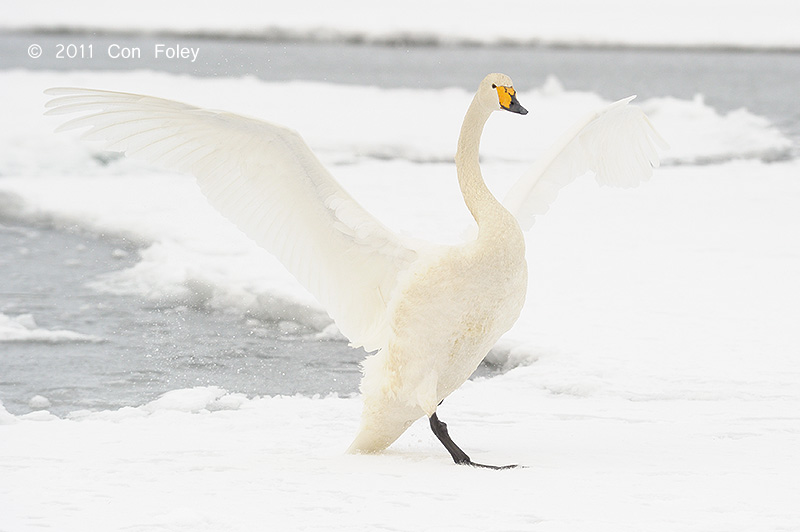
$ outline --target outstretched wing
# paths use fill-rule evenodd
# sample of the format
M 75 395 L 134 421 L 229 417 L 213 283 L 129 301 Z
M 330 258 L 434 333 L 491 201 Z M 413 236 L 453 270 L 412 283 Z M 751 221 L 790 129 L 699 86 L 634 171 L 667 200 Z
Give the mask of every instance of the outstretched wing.
M 384 318 L 387 300 L 395 285 L 398 274 L 416 259 L 416 253 L 358 204 L 327 171 L 298 134 L 284 127 L 229 113 L 203 109 L 173 101 L 141 95 L 88 89 L 54 88 L 45 92 L 57 97 L 47 103 L 48 114 L 80 113 L 79 117 L 66 122 L 58 130 L 89 127 L 83 138 L 106 141 L 108 148 L 173 169 L 193 174 L 210 203 L 252 239 L 277 256 L 292 274 L 323 304 L 342 332 L 353 344 L 371 350 L 383 347 L 386 325 Z
M 597 112 L 590 114 L 571 128 L 521 177 L 509 191 L 503 203 L 508 210 L 514 214 L 523 229 L 527 230 L 533 225 L 536 215 L 544 214 L 555 199 L 560 189 L 588 171 L 594 171 L 598 183 L 624 187 L 635 186 L 652 175 L 652 169 L 658 166 L 660 161 L 656 146 L 666 150 L 667 144 L 655 130 L 642 110 L 637 107 L 626 105 L 636 97 L 632 96 L 616 102 Z

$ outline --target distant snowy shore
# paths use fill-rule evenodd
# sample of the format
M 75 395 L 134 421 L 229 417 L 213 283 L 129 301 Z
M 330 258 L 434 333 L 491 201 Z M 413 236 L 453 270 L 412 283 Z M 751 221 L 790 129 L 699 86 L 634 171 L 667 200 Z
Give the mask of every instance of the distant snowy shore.
M 426 2 L 419 0 L 378 4 L 364 0 L 285 2 L 257 2 L 253 0 L 231 0 L 222 11 L 215 5 L 182 0 L 166 3 L 150 0 L 140 0 L 132 9 L 110 9 L 105 1 L 91 0 L 76 5 L 52 0 L 31 3 L 17 2 L 5 9 L 0 29 L 90 32 L 151 32 L 248 38 L 425 44 L 501 44 L 524 45 L 686 47 L 753 49 L 800 49 L 800 33 L 796 29 L 800 14 L 800 4 L 786 0 L 766 0 L 758 3 L 675 0 L 670 2 L 611 0 L 600 4 L 587 0 L 566 0 L 559 2 L 534 2 L 511 0 L 499 4 L 490 2 L 466 4 L 453 0 Z

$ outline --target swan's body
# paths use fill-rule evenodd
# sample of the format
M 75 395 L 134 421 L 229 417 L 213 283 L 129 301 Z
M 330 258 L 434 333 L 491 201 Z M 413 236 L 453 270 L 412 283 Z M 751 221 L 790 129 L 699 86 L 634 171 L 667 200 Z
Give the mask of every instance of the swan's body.
M 429 255 L 424 255 L 411 266 L 388 308 L 391 331 L 388 344 L 365 362 L 362 389 L 364 403 L 361 430 L 349 450 L 355 452 L 371 452 L 383 450 L 394 441 L 416 420 L 424 415 L 431 417 L 441 401 L 468 379 L 497 340 L 516 322 L 523 305 L 527 289 L 527 274 L 524 237 L 517 221 L 490 193 L 482 178 L 478 161 L 479 140 L 485 123 L 494 108 L 483 103 L 477 94 L 464 119 L 456 156 L 459 184 L 466 203 L 478 225 L 479 231 L 476 239 L 460 246 L 445 247 Z
M 283 127 L 227 113 L 200 109 L 172 101 L 132 94 L 82 89 L 51 89 L 50 114 L 83 112 L 64 127 L 92 126 L 85 136 L 110 141 L 109 147 L 176 169 L 192 172 L 209 201 L 251 238 L 275 254 L 320 301 L 352 344 L 377 353 L 365 359 L 361 388 L 364 404 L 361 428 L 350 448 L 350 452 L 376 452 L 388 447 L 419 417 L 429 416 L 433 430 L 458 463 L 473 463 L 452 441 L 436 415 L 436 406 L 470 376 L 492 346 L 516 322 L 525 300 L 527 281 L 524 238 L 517 217 L 532 224 L 532 216 L 545 210 L 558 188 L 589 168 L 595 171 L 600 182 L 618 180 L 628 185 L 647 178 L 659 160 L 650 140 L 657 137 L 641 111 L 625 107 L 626 99 L 589 118 L 555 146 L 549 158 L 515 187 L 513 214 L 492 196 L 480 173 L 478 153 L 483 126 L 493 111 L 503 109 L 524 114 L 508 76 L 492 73 L 482 81 L 464 119 L 456 156 L 458 179 L 465 203 L 478 224 L 478 237 L 459 246 L 421 247 L 396 236 L 355 202 L 328 173 L 297 134 Z M 599 155 L 590 147 L 597 138 L 607 141 Z M 568 158 L 579 164 L 563 164 Z

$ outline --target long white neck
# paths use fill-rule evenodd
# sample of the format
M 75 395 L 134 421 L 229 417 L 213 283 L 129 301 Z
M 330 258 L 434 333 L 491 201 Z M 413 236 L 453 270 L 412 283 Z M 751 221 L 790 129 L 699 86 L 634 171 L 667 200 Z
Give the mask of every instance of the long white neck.
M 477 223 L 480 231 L 488 229 L 495 225 L 509 214 L 491 193 L 487 187 L 481 173 L 479 162 L 479 155 L 480 139 L 485 124 L 492 112 L 479 103 L 476 95 L 467 111 L 461 128 L 455 160 L 460 188 L 466 205 Z

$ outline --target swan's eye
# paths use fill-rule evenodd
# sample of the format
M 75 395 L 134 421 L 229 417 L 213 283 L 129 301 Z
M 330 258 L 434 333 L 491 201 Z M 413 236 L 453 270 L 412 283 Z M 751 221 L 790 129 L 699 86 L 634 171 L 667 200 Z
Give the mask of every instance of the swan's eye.
M 496 89 L 497 88 L 496 84 L 492 84 L 492 89 Z

